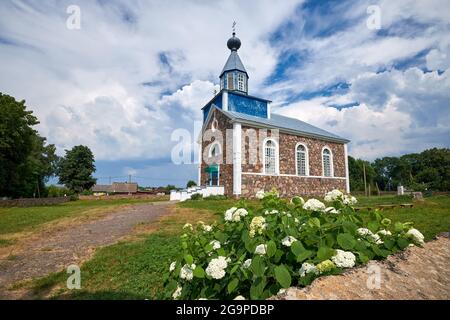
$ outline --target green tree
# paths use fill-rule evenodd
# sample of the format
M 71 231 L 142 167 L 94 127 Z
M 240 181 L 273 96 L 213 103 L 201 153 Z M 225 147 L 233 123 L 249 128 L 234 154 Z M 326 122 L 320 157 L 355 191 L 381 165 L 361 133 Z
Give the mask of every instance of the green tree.
M 39 123 L 38 119 L 27 108 L 24 101 L 18 102 L 11 96 L 0 93 L 0 196 L 4 196 L 16 198 L 21 197 L 45 196 L 45 184 L 50 176 L 54 174 L 57 161 L 54 144 L 46 145 L 46 139 L 40 136 L 33 127 Z
M 375 171 L 370 162 L 360 159 L 356 159 L 350 156 L 348 158 L 349 167 L 350 189 L 354 191 L 364 191 L 364 168 L 365 166 L 366 182 L 367 186 L 371 185 L 373 186 L 376 175 Z
M 63 184 L 68 188 L 76 193 L 80 193 L 85 190 L 89 189 L 96 183 L 96 179 L 92 175 L 96 169 L 94 163 L 94 156 L 91 150 L 86 146 L 79 145 L 74 147 L 70 150 L 66 150 L 65 158 L 60 159 L 57 172 L 59 177 L 59 183 Z
M 197 185 L 195 181 L 191 180 L 190 179 L 187 183 L 187 188 L 189 188 Z

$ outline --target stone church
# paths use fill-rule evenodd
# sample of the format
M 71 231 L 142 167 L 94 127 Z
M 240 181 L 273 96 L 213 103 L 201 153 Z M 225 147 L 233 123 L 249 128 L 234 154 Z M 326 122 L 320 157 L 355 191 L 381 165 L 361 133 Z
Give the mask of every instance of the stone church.
M 203 108 L 203 125 L 199 143 L 201 158 L 198 175 L 198 185 L 202 187 L 219 187 L 222 193 L 228 196 L 251 198 L 260 190 L 270 191 L 274 186 L 282 196 L 305 195 L 323 195 L 334 188 L 349 192 L 349 179 L 347 153 L 348 140 L 299 120 L 271 113 L 271 101 L 248 94 L 249 76 L 238 54 L 241 43 L 233 31 L 233 35 L 228 41 L 227 46 L 232 51 L 220 75 L 220 90 Z

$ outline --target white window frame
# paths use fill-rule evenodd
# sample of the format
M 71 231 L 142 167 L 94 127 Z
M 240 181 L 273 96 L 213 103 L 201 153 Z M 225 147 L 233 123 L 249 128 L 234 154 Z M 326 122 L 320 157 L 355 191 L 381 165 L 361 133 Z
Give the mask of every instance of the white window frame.
M 263 173 L 267 175 L 279 175 L 279 145 L 275 138 L 265 138 L 263 142 L 262 154 L 263 166 Z M 273 173 L 267 173 L 266 170 L 266 146 L 268 141 L 270 141 L 274 143 L 275 149 L 275 172 Z
M 299 176 L 308 176 L 310 175 L 309 166 L 309 151 L 307 146 L 303 143 L 297 143 L 295 147 L 295 161 L 296 175 Z M 304 152 L 305 154 L 305 175 L 300 175 L 298 169 L 298 148 L 299 146 L 303 146 L 305 150 Z
M 321 155 L 322 167 L 322 176 L 325 177 L 334 177 L 334 170 L 333 157 L 333 153 L 331 148 L 327 146 L 324 146 L 322 149 Z M 330 176 L 326 176 L 325 174 L 324 155 L 324 151 L 327 150 L 329 151 L 330 161 Z
M 218 151 L 219 153 L 214 156 L 215 157 L 220 156 L 218 155 L 222 154 L 222 150 L 221 146 L 219 142 L 214 142 L 210 147 L 208 153 L 208 157 L 211 158 L 213 157 L 212 153 L 212 152 L 216 146 L 218 147 Z
M 237 90 L 239 91 L 246 92 L 246 86 L 245 79 L 245 75 L 241 73 L 238 73 L 237 76 Z

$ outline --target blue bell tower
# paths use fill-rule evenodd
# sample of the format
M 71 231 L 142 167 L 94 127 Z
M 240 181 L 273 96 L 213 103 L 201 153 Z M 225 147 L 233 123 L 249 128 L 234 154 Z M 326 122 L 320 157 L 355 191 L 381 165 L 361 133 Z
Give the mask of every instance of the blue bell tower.
M 271 101 L 253 96 L 248 94 L 248 82 L 249 76 L 237 52 L 241 46 L 241 40 L 237 38 L 234 29 L 231 38 L 227 41 L 227 47 L 231 52 L 220 75 L 220 91 L 202 108 L 204 121 L 205 123 L 212 107 L 218 108 L 232 116 L 235 114 L 244 114 L 255 117 L 269 119 L 271 118 L 270 105 Z
M 248 94 L 248 74 L 237 52 L 241 46 L 241 42 L 239 38 L 236 37 L 236 33 L 233 31 L 232 37 L 227 41 L 227 46 L 231 51 L 230 55 L 220 75 L 220 88 L 221 90 L 225 89 L 229 91 L 237 91 L 243 93 Z

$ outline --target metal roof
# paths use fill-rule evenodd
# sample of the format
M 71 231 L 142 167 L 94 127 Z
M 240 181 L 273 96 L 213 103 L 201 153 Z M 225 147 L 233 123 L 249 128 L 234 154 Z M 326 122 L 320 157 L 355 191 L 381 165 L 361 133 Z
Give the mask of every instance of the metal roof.
M 220 77 L 222 76 L 224 72 L 234 70 L 238 70 L 244 72 L 248 75 L 246 70 L 237 52 L 238 51 L 231 51 L 230 55 L 220 75 Z
M 221 109 L 218 109 L 234 121 L 240 122 L 252 125 L 258 125 L 271 128 L 276 128 L 296 134 L 304 135 L 344 143 L 350 142 L 350 140 L 346 139 L 322 129 L 319 128 L 300 120 L 272 113 L 270 119 L 253 116 L 237 112 L 229 111 L 225 111 Z

